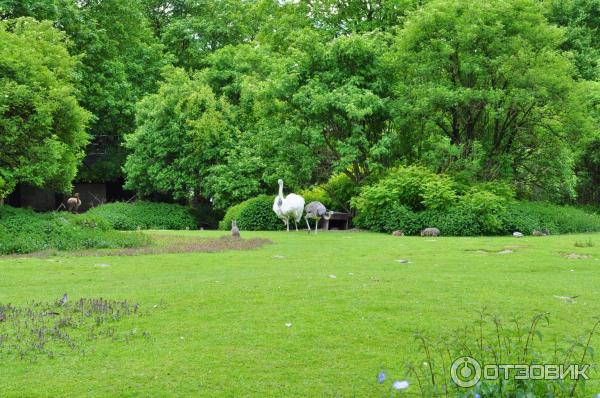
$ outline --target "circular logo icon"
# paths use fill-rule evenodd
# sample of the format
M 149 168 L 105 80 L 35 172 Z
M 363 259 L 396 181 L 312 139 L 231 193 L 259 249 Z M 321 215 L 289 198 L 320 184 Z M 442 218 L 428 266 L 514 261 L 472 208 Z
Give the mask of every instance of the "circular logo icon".
M 478 361 L 470 357 L 462 357 L 457 359 L 452 363 L 451 370 L 451 375 L 452 379 L 459 387 L 468 388 L 477 384 L 481 378 L 482 373 L 481 370 L 481 366 Z

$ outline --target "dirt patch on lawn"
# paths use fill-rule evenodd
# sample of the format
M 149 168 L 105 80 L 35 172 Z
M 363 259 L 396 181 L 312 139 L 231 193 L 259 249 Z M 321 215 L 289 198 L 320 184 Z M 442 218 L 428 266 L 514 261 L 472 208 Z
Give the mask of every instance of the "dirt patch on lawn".
M 590 255 L 585 254 L 569 253 L 563 253 L 563 256 L 568 259 L 589 259 L 593 257 Z
M 150 235 L 152 240 L 151 244 L 147 246 L 131 248 L 107 249 L 94 249 L 75 251 L 59 251 L 53 250 L 17 255 L 1 256 L 5 258 L 43 257 L 60 256 L 125 256 L 179 253 L 189 253 L 200 252 L 209 253 L 222 252 L 232 250 L 252 250 L 273 242 L 268 239 L 259 238 L 241 239 L 235 239 L 229 236 L 213 238 L 209 237 L 196 237 L 176 235 L 163 235 L 154 233 Z
M 118 249 L 114 250 L 115 255 L 129 255 L 150 254 L 173 253 L 202 252 L 221 252 L 231 250 L 251 250 L 273 242 L 268 239 L 257 238 L 245 239 L 237 239 L 227 236 L 216 238 L 185 237 L 168 235 L 153 235 L 153 238 L 157 238 L 158 244 L 152 246 L 137 248 Z

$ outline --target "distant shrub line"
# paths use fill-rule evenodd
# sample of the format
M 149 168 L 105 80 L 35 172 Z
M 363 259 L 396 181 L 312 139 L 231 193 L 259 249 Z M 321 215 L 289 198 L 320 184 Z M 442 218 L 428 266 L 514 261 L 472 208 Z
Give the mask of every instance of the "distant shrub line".
M 113 229 L 122 230 L 151 229 L 162 229 L 175 230 L 198 229 L 198 223 L 190 207 L 175 204 L 138 201 L 133 203 L 118 202 L 105 204 L 94 208 L 88 211 L 85 215 L 99 217 L 107 221 Z
M 331 209 L 344 211 L 350 209 L 356 212 L 353 222 L 356 227 L 373 231 L 389 233 L 401 229 L 406 235 L 418 235 L 424 228 L 437 227 L 444 236 L 508 235 L 516 231 L 528 235 L 535 231 L 547 230 L 554 234 L 577 233 L 600 231 L 600 215 L 591 210 L 540 202 L 524 202 L 515 200 L 514 190 L 506 183 L 496 183 L 461 184 L 448 176 L 436 174 L 421 166 L 394 167 L 378 179 L 373 178 L 360 189 L 343 174 L 336 175 L 323 185 L 300 191 L 306 201 L 319 200 Z M 231 207 L 219 225 L 220 229 L 230 229 L 232 219 L 237 219 L 239 228 L 247 230 L 283 230 L 283 223 L 277 219 L 272 211 L 273 196 L 262 195 Z

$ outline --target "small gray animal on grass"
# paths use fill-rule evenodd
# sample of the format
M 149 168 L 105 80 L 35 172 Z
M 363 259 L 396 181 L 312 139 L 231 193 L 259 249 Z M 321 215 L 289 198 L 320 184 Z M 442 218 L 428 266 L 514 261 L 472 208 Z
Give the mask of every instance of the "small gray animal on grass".
M 231 236 L 234 238 L 238 239 L 242 236 L 240 236 L 240 231 L 237 225 L 237 221 L 236 220 L 232 220 Z
M 420 234 L 422 236 L 429 236 L 436 237 L 440 236 L 441 233 L 439 229 L 435 228 L 426 228 L 422 230 Z

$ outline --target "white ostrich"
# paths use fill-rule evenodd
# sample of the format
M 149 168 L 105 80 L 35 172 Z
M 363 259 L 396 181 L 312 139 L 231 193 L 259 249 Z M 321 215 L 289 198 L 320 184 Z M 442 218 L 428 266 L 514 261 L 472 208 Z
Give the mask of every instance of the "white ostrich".
M 278 179 L 279 189 L 278 196 L 274 199 L 273 210 L 276 214 L 285 224 L 288 232 L 289 232 L 289 225 L 290 219 L 293 219 L 295 223 L 296 231 L 298 230 L 297 224 L 300 220 L 302 216 L 305 202 L 303 197 L 296 194 L 292 193 L 284 197 L 283 192 L 283 179 Z
M 327 211 L 326 207 L 322 203 L 317 201 L 314 201 L 305 206 L 306 213 L 305 218 L 308 229 L 310 234 L 311 228 L 308 219 L 310 218 L 315 220 L 315 234 L 318 230 L 318 224 L 321 218 L 329 220 L 334 211 Z

